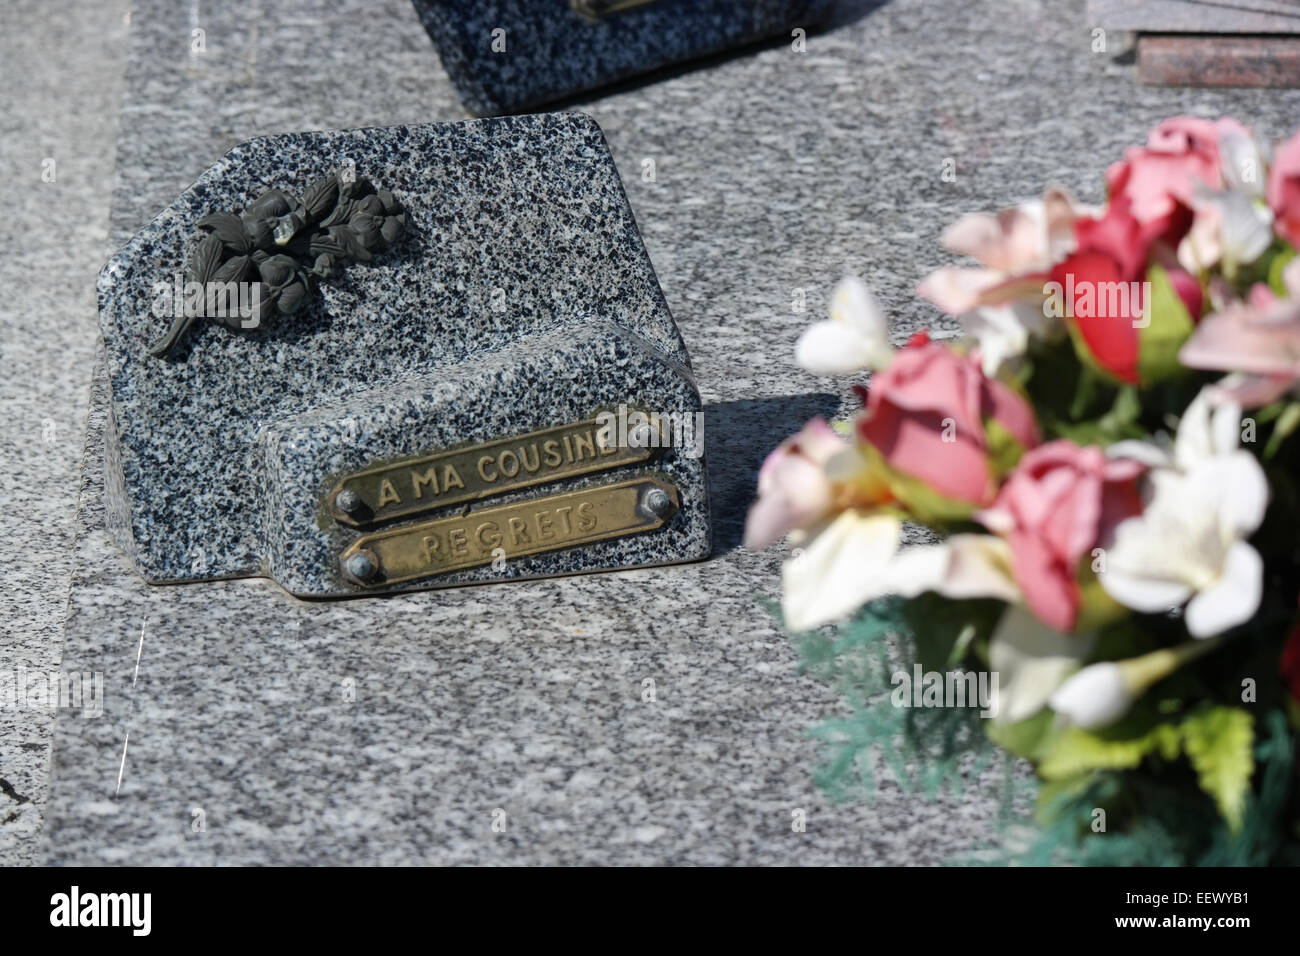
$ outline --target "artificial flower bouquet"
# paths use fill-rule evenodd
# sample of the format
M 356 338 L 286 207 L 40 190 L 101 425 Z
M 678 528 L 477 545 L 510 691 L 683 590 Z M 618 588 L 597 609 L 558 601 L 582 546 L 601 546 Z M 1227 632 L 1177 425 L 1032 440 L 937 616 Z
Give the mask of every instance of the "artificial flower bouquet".
M 965 336 L 940 342 L 921 332 L 897 350 L 867 286 L 851 278 L 835 288 L 828 319 L 809 327 L 796 345 L 796 361 L 816 374 L 872 375 L 855 389 L 863 406 L 848 423 L 813 420 L 763 461 L 745 543 L 762 548 L 788 535 L 795 550 L 783 567 L 781 606 L 787 627 L 798 633 L 902 601 L 909 632 L 938 665 L 993 675 L 996 698 L 981 725 L 993 743 L 1031 761 L 1040 780 L 1039 818 L 1086 836 L 1131 832 L 1158 822 L 1178 861 L 1290 859 L 1299 834 L 1293 732 L 1300 717 L 1300 434 L 1300 133 L 1271 150 L 1235 120 L 1179 117 L 1164 121 L 1106 171 L 1106 205 L 1086 208 L 1061 189 L 1002 213 L 965 215 L 943 234 L 944 245 L 978 265 L 942 268 L 922 280 L 917 293 L 960 322 Z M 928 542 L 904 545 L 905 522 L 931 529 Z

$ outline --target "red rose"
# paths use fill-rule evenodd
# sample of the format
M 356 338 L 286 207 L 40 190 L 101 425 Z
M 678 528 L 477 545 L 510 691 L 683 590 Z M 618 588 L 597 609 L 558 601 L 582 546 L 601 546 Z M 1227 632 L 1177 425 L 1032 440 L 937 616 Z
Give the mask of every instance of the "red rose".
M 1110 205 L 1101 219 L 1081 219 L 1075 223 L 1077 250 L 1052 269 L 1052 280 L 1059 285 L 1065 300 L 1067 321 L 1073 325 L 1097 364 L 1120 380 L 1134 383 L 1138 381 L 1139 344 L 1137 326 L 1142 320 L 1145 306 L 1139 285 L 1133 285 L 1144 272 L 1151 237 L 1130 210 L 1130 200 L 1121 197 Z M 1113 290 L 1123 291 L 1123 296 L 1112 294 Z
M 1116 378 L 1129 383 L 1138 383 L 1141 340 L 1139 331 L 1146 323 L 1145 279 L 1152 245 L 1165 239 L 1171 223 L 1188 210 L 1178 205 L 1172 217 L 1144 224 L 1132 212 L 1132 201 L 1124 195 L 1112 202 L 1100 219 L 1078 219 L 1075 224 L 1077 243 L 1075 251 L 1053 268 L 1051 277 L 1064 301 L 1065 315 L 1095 363 Z M 1179 268 L 1167 269 L 1169 280 L 1194 320 L 1204 306 L 1199 282 Z

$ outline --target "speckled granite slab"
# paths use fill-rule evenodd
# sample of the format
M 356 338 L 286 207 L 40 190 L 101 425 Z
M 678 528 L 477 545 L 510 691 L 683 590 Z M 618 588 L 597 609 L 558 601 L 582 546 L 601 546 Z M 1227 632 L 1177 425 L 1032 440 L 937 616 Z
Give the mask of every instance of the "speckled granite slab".
M 638 74 L 760 40 L 795 27 L 811 29 L 830 17 L 837 0 L 412 0 L 466 108 L 480 115 L 506 113 L 594 89 Z
M 300 596 L 335 596 L 668 563 L 706 557 L 711 547 L 701 438 L 657 450 L 652 458 L 491 496 L 490 507 L 652 475 L 677 489 L 674 512 L 653 530 L 519 556 L 407 581 L 349 578 L 340 559 L 364 530 L 330 518 L 330 493 L 341 477 L 381 464 L 578 422 L 623 404 L 694 417 L 701 407 L 683 343 L 669 313 L 599 127 L 582 114 L 555 114 L 448 124 L 294 134 L 252 140 L 233 149 L 108 262 L 99 281 L 100 316 L 113 398 L 106 450 L 109 526 L 147 580 L 155 583 L 266 575 Z M 267 187 L 298 193 L 318 177 L 349 166 L 398 198 L 408 217 L 404 237 L 369 263 L 352 263 L 319 285 L 304 308 L 245 332 L 199 321 L 166 360 L 146 353 L 167 322 L 153 314 L 154 284 L 181 273 L 193 244 L 195 223 L 210 212 L 242 210 Z M 465 504 L 446 503 L 382 531 L 463 513 Z

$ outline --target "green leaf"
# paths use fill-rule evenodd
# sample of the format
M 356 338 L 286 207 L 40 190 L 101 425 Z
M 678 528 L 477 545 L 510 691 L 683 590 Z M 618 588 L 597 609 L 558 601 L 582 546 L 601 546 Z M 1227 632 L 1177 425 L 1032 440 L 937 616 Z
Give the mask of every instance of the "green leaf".
M 1297 251 L 1293 248 L 1286 246 L 1275 254 L 1268 262 L 1267 283 L 1273 292 L 1280 297 L 1287 298 L 1290 294 L 1285 285 L 1282 275 L 1283 269 L 1297 255 Z
M 1025 450 L 1024 446 L 1004 427 L 994 419 L 988 418 L 984 422 L 990 470 L 999 478 L 1011 472 L 1019 461 Z
M 1141 399 L 1137 388 L 1131 385 L 1125 385 L 1116 389 L 1112 406 L 1097 419 L 1079 421 L 1074 409 L 1081 403 L 1078 395 L 1070 413 L 1076 420 L 1072 422 L 1055 421 L 1052 426 L 1052 432 L 1082 445 L 1096 444 L 1104 447 L 1123 439 L 1143 437 L 1147 432 L 1137 423 L 1142 412 Z M 1080 380 L 1081 389 L 1084 380 L 1091 379 L 1086 373 Z M 1089 391 L 1085 402 L 1091 402 L 1093 396 Z
M 1219 706 L 1206 709 L 1186 717 L 1181 726 L 1183 745 L 1203 790 L 1212 797 L 1229 826 L 1234 832 L 1240 829 L 1246 798 L 1254 768 L 1253 745 L 1253 716 L 1242 708 Z
M 1094 788 L 1094 780 L 1090 773 L 1056 781 L 1044 782 L 1040 787 L 1036 803 L 1035 816 L 1041 824 L 1049 824 L 1065 816 L 1069 817 L 1070 811 L 1076 809 L 1073 805 L 1086 793 Z
M 1088 408 L 1095 400 L 1102 384 L 1096 372 L 1089 366 L 1083 365 L 1080 370 L 1074 393 L 1069 409 L 1069 416 L 1076 421 L 1085 418 Z
M 1300 402 L 1287 402 L 1279 415 L 1263 454 L 1264 459 L 1270 459 L 1274 456 L 1284 440 L 1290 436 L 1300 425 Z
M 1148 616 L 1127 618 L 1100 630 L 1088 662 L 1107 660 L 1117 661 L 1139 656 L 1161 647 L 1161 641 Z M 1177 627 L 1181 629 L 1183 625 L 1179 622 Z
M 1035 715 L 1014 723 L 1000 723 L 990 720 L 984 722 L 985 733 L 993 743 L 1025 759 L 1034 760 L 1049 746 L 1054 736 L 1059 734 L 1054 713 L 1045 707 Z
M 1033 337 L 1030 342 L 1026 362 L 1032 371 L 1023 381 L 1023 387 L 1031 402 L 1046 440 L 1061 437 L 1068 438 L 1080 444 L 1108 444 L 1121 438 L 1144 437 L 1151 429 L 1140 424 L 1141 403 L 1133 386 L 1126 386 L 1122 395 L 1119 383 L 1082 361 L 1063 334 L 1056 342 L 1045 342 Z M 1177 406 L 1180 411 L 1185 402 Z
M 1144 386 L 1181 374 L 1184 370 L 1178 359 L 1178 352 L 1193 332 L 1194 323 L 1186 306 L 1178 295 L 1165 270 L 1154 264 L 1147 273 L 1150 291 L 1148 306 L 1149 324 L 1138 329 L 1139 343 L 1139 377 Z
M 1080 633 L 1099 631 L 1128 618 L 1132 612 L 1114 600 L 1102 586 L 1096 572 L 1092 571 L 1093 555 L 1086 552 L 1079 560 L 1076 575 L 1080 598 L 1078 615 L 1075 624 L 1075 632 Z
M 1038 767 L 1040 775 L 1046 780 L 1060 780 L 1096 770 L 1136 768 L 1149 754 L 1157 753 L 1167 760 L 1175 759 L 1179 749 L 1179 729 L 1169 723 L 1148 724 L 1140 733 L 1132 733 L 1137 720 L 1125 720 L 1111 727 L 1095 732 L 1073 727 L 1066 730 L 1053 740 Z
M 1257 423 L 1262 424 L 1270 422 L 1279 417 L 1290 403 L 1287 399 L 1284 398 L 1262 407 L 1254 411 L 1253 417 Z
M 1138 389 L 1129 384 L 1119 388 L 1109 411 L 1098 420 L 1098 426 L 1105 432 L 1120 433 L 1137 422 L 1142 410 Z

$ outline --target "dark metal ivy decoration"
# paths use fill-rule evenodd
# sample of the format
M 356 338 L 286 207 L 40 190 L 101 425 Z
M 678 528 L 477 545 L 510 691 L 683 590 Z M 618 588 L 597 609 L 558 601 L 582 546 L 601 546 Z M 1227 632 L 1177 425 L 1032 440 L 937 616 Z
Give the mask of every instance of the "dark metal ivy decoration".
M 215 283 L 225 283 L 220 289 L 233 290 L 240 284 L 257 284 L 248 297 L 257 307 L 247 316 L 238 309 L 215 308 L 216 315 L 204 315 L 205 310 L 182 309 L 165 334 L 149 347 L 150 355 L 164 357 L 181 339 L 195 318 L 202 317 L 231 328 L 250 328 L 275 315 L 295 313 L 309 297 L 312 277 L 329 278 L 336 267 L 349 259 L 365 262 L 398 240 L 405 230 L 406 213 L 388 190 L 376 190 L 364 177 L 333 173 L 314 182 L 299 200 L 279 189 L 268 189 L 240 215 L 222 211 L 202 217 L 195 226 L 202 234 L 186 263 L 185 280 L 202 285 L 206 304 Z

